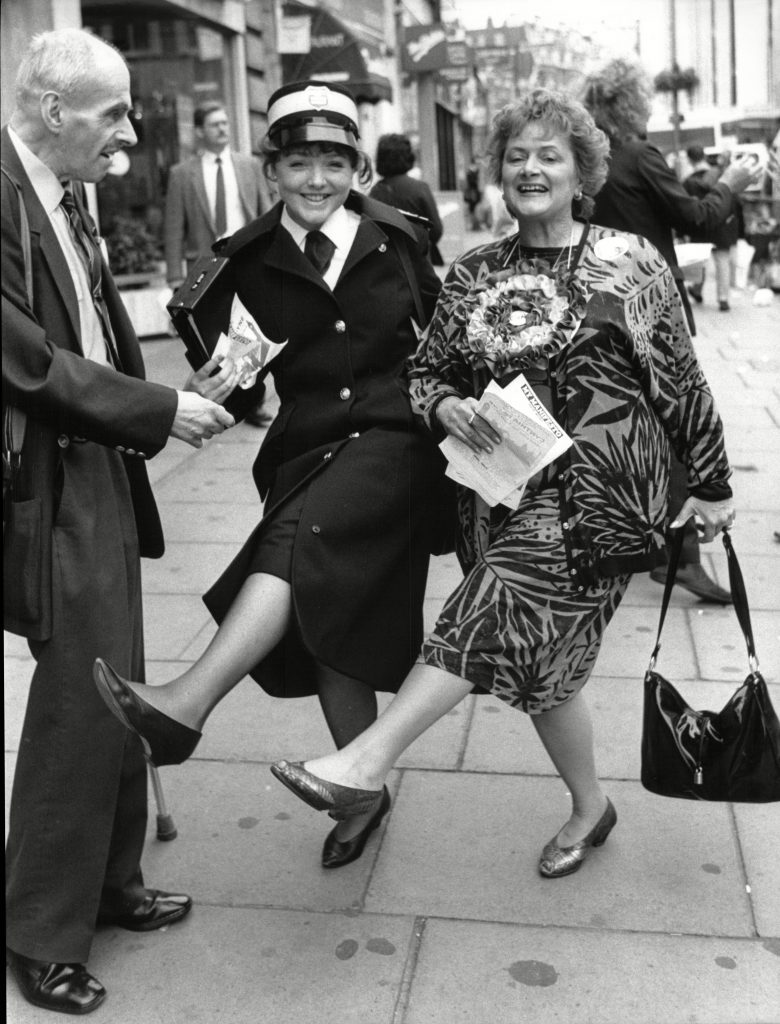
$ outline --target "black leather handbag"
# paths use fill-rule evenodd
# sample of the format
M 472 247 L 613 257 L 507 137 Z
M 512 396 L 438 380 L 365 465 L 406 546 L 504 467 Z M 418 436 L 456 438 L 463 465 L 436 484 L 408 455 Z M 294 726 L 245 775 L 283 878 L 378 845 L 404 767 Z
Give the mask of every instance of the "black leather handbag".
M 656 642 L 644 680 L 644 701 L 641 755 L 641 782 L 646 789 L 658 795 L 686 799 L 758 803 L 780 801 L 780 723 L 771 703 L 766 683 L 759 670 L 743 578 L 728 532 L 723 530 L 723 542 L 727 553 L 730 583 L 736 614 L 746 641 L 750 672 L 720 712 L 693 710 L 674 686 L 654 670 L 660 648 L 661 634 L 680 555 L 682 534 L 679 530 L 672 546 Z

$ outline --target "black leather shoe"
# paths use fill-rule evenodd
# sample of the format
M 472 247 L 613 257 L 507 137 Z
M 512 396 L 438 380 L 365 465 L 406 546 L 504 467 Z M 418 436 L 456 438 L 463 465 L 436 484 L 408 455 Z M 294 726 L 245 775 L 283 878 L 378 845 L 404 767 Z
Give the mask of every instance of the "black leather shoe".
M 370 810 L 382 794 L 384 790 L 372 791 L 343 786 L 320 778 L 304 769 L 302 762 L 290 762 L 283 760 L 270 765 L 272 774 L 298 797 L 316 810 L 326 810 L 334 820 L 342 820 L 347 817 L 364 813 Z
M 370 835 L 378 827 L 391 805 L 391 799 L 387 788 L 383 787 L 382 798 L 376 812 L 367 823 L 363 830 L 351 839 L 343 841 L 336 838 L 336 828 L 327 836 L 323 846 L 321 863 L 324 868 L 336 868 L 352 862 L 361 856 Z
M 33 1005 L 47 1009 L 72 1014 L 86 1014 L 97 1008 L 104 1000 L 107 994 L 104 988 L 86 969 L 84 965 L 76 963 L 55 963 L 30 959 L 7 948 L 6 960 L 24 998 Z
M 106 908 L 101 910 L 98 916 L 98 924 L 117 926 L 131 931 L 144 932 L 155 930 L 179 921 L 189 913 L 192 907 L 192 898 L 183 894 L 172 894 L 157 890 L 147 890 L 145 897 L 135 905 L 114 910 Z
M 729 591 L 725 590 L 708 577 L 701 564 L 689 564 L 678 568 L 675 580 L 675 585 L 680 585 L 700 598 L 704 602 L 727 605 L 732 603 L 732 597 Z M 667 566 L 659 566 L 650 571 L 650 578 L 656 582 L 665 585 L 667 572 Z
M 140 738 L 147 759 L 156 766 L 179 764 L 190 757 L 201 737 L 201 733 L 178 722 L 154 708 L 135 693 L 124 679 L 117 674 L 109 664 L 102 659 L 96 658 L 93 669 L 93 677 L 101 696 L 109 709 L 122 724 Z

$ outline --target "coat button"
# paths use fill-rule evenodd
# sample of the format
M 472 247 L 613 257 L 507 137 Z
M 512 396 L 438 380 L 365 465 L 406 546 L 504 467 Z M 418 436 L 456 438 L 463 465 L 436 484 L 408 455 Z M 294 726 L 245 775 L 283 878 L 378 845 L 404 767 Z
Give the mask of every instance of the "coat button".
M 320 534 L 321 530 L 320 526 L 318 525 L 313 525 L 311 528 L 311 532 L 314 534 Z
M 63 448 L 67 448 L 70 444 L 70 440 L 68 436 L 64 434 L 60 434 L 57 440 L 59 447 Z
M 387 244 L 383 242 L 379 245 L 378 250 L 381 253 L 385 253 L 387 250 Z
M 351 391 L 348 387 L 344 387 L 339 391 L 339 396 L 342 401 L 347 401 L 351 396 Z
M 336 332 L 341 334 L 346 331 L 346 323 L 342 320 L 337 320 L 334 324 L 334 328 Z

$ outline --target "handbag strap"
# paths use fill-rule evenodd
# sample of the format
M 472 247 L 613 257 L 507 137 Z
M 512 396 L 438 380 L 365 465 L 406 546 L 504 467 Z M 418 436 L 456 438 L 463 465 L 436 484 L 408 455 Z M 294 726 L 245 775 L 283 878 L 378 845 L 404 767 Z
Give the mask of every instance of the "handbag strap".
M 752 672 L 757 672 L 759 667 L 755 649 L 747 597 L 744 581 L 728 529 L 723 528 L 722 539 L 727 556 L 730 586 L 736 614 L 746 642 L 749 664 Z M 660 649 L 661 635 L 678 569 L 683 540 L 683 529 L 674 530 L 674 537 L 669 548 L 669 560 L 655 646 L 650 657 L 649 671 L 653 671 Z
M 26 427 L 26 413 L 14 405 L 6 404 L 3 411 L 3 434 L 2 438 L 3 450 L 12 456 L 13 469 L 17 470 L 23 444 Z M 4 163 L 0 161 L 0 170 L 12 185 L 18 194 L 20 219 L 20 239 L 23 259 L 26 291 L 31 312 L 33 307 L 33 278 L 29 222 L 20 186 Z
M 736 614 L 745 639 L 748 657 L 751 671 L 757 672 L 759 667 L 752 630 L 748 600 L 743 577 L 729 532 L 724 529 L 722 538 L 727 557 L 730 585 Z

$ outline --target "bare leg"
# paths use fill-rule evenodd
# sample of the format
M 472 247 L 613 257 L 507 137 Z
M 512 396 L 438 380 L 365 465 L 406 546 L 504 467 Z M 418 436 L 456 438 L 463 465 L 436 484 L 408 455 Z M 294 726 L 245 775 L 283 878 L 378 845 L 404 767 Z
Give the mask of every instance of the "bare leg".
M 412 669 L 398 693 L 376 722 L 340 751 L 305 763 L 305 767 L 314 774 L 328 781 L 361 789 L 378 790 L 383 786 L 386 776 L 398 758 L 409 745 L 428 728 L 460 702 L 472 689 L 471 683 L 459 677 L 430 666 L 417 664 Z
M 216 704 L 260 661 L 273 649 L 283 636 L 289 623 L 291 603 L 289 583 L 277 577 L 258 573 L 248 577 L 207 649 L 187 671 L 162 686 L 134 687 L 145 701 L 175 720 L 199 731 Z
M 532 716 L 533 723 L 544 746 L 572 796 L 572 815 L 557 837 L 560 846 L 569 846 L 584 838 L 597 823 L 606 809 L 607 803 L 596 774 L 592 724 L 588 708 L 581 691 L 567 702 L 539 715 Z

